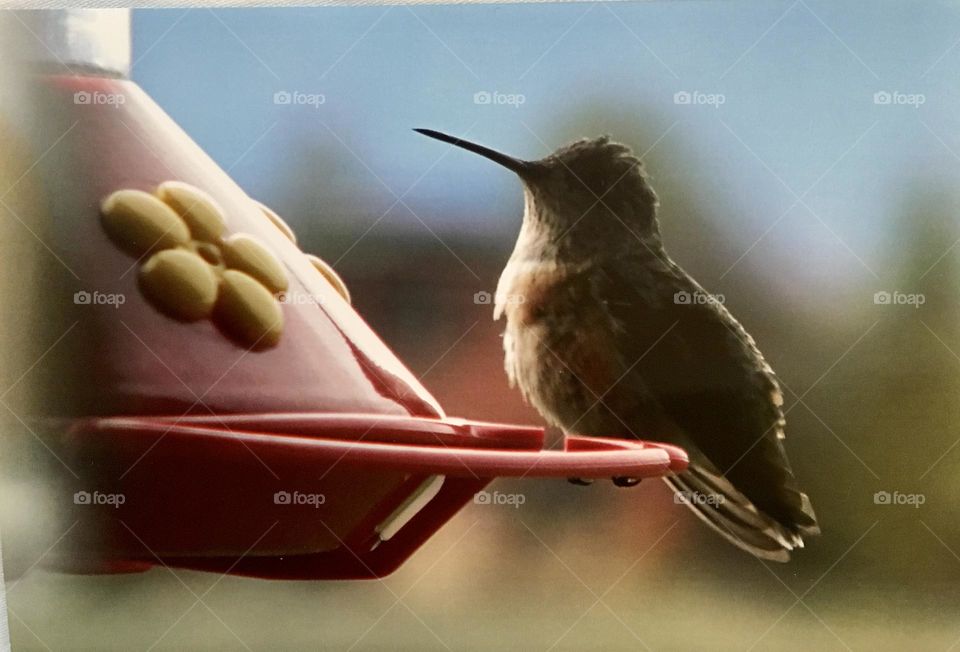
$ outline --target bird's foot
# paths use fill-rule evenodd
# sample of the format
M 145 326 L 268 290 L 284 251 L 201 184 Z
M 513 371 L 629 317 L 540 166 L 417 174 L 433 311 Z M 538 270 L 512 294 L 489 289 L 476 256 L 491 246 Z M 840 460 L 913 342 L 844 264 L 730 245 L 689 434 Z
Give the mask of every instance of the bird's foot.
M 613 484 L 618 487 L 632 487 L 637 485 L 641 483 L 642 478 L 635 478 L 623 476 L 612 477 Z
M 592 485 L 594 481 L 591 479 L 586 479 L 574 477 L 571 477 L 567 480 L 572 484 L 580 486 L 588 486 Z

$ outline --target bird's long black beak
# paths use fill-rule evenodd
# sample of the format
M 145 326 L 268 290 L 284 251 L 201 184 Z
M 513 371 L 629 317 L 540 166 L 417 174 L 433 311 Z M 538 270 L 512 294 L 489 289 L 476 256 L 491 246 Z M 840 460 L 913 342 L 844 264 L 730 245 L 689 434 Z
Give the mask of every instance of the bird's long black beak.
M 484 157 L 512 171 L 521 176 L 526 176 L 533 168 L 529 162 L 514 158 L 481 145 L 452 136 L 430 129 L 415 128 L 414 131 L 435 139 L 451 144 Z

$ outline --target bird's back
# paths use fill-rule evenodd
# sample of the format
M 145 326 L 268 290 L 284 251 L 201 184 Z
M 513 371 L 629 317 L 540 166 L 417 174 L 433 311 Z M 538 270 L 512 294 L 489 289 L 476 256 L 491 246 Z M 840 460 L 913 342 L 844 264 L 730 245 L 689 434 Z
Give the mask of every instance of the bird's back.
M 730 502 L 726 505 L 693 506 L 718 530 L 734 530 L 749 522 L 740 542 L 760 530 L 759 540 L 742 545 L 756 553 L 780 560 L 782 546 L 799 545 L 799 535 L 816 531 L 816 522 L 806 496 L 799 491 L 782 445 L 784 421 L 779 383 L 750 336 L 722 304 L 711 298 L 697 283 L 667 258 L 640 254 L 597 259 L 578 265 L 532 262 L 507 268 L 500 287 L 525 300 L 501 304 L 507 321 L 504 339 L 507 373 L 546 418 L 566 430 L 590 435 L 649 438 L 671 441 L 685 447 L 692 457 L 691 473 L 674 489 Z M 776 549 L 758 553 L 757 545 Z

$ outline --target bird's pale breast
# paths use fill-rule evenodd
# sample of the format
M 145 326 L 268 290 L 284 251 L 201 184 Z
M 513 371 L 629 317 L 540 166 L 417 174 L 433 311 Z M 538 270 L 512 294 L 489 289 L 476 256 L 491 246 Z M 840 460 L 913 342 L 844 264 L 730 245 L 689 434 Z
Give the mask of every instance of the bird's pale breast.
M 604 396 L 617 380 L 620 364 L 615 347 L 611 346 L 612 325 L 606 310 L 584 291 L 578 277 L 583 272 L 579 269 L 550 262 L 509 264 L 501 279 L 498 291 L 497 315 L 505 315 L 507 322 L 504 334 L 505 368 L 511 382 L 519 387 L 527 400 L 554 424 L 568 430 L 589 430 L 596 434 L 622 432 L 623 428 L 605 408 Z

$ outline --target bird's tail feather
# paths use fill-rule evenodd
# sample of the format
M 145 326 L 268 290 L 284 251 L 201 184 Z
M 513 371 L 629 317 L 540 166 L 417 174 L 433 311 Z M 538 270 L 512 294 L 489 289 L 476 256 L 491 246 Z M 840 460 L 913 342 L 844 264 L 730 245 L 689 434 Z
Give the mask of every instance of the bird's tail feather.
M 734 545 L 760 558 L 780 562 L 788 562 L 791 550 L 803 547 L 802 534 L 813 534 L 818 532 L 789 528 L 760 511 L 726 479 L 697 464 L 691 464 L 684 473 L 663 478 L 695 513 L 701 519 Z

